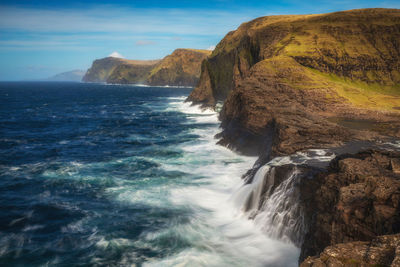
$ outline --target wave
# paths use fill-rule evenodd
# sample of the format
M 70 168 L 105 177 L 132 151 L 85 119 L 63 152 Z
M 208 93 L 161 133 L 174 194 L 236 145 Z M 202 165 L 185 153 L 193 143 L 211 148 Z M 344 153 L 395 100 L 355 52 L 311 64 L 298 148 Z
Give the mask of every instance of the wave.
M 277 157 L 259 168 L 252 179 L 252 180 L 245 184 L 232 196 L 232 200 L 239 209 L 243 211 L 245 217 L 253 220 L 255 225 L 265 234 L 269 236 L 283 241 L 301 246 L 304 237 L 308 229 L 306 224 L 304 212 L 300 204 L 300 192 L 298 186 L 302 178 L 307 177 L 298 166 L 305 164 L 315 165 L 327 164 L 337 155 L 327 150 L 319 150 L 315 149 L 304 152 L 299 152 L 291 156 Z M 279 167 L 283 168 L 277 174 Z
M 166 239 L 175 240 L 186 240 L 190 245 L 176 254 L 156 260 L 150 260 L 143 265 L 148 266 L 247 266 L 297 266 L 299 251 L 294 244 L 268 237 L 250 220 L 243 215 L 242 211 L 238 209 L 231 200 L 231 195 L 243 185 L 241 174 L 252 166 L 256 158 L 241 156 L 223 147 L 216 145 L 215 135 L 219 129 L 217 113 L 211 110 L 203 110 L 197 106 L 193 106 L 189 103 L 180 102 L 175 99 L 168 108 L 168 110 L 178 110 L 188 115 L 193 124 L 212 123 L 205 127 L 190 130 L 191 133 L 198 135 L 198 139 L 194 142 L 187 142 L 178 147 L 184 151 L 184 157 L 178 161 L 163 162 L 161 167 L 168 171 L 178 171 L 189 173 L 188 182 L 180 187 L 176 185 L 164 190 L 169 191 L 165 196 L 166 202 L 175 207 L 180 207 L 191 211 L 190 221 L 183 223 L 172 224 L 166 229 L 149 233 L 139 241 L 144 246 L 150 243 L 154 246 Z

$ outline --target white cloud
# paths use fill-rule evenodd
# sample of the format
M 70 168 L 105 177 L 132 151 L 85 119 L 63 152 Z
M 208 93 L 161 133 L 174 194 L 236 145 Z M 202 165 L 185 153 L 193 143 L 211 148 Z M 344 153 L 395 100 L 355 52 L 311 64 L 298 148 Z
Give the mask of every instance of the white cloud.
M 214 45 L 211 46 L 207 48 L 207 50 L 211 51 L 215 50 L 216 46 Z
M 122 55 L 115 51 L 114 52 L 107 56 L 109 57 L 120 58 L 124 58 Z

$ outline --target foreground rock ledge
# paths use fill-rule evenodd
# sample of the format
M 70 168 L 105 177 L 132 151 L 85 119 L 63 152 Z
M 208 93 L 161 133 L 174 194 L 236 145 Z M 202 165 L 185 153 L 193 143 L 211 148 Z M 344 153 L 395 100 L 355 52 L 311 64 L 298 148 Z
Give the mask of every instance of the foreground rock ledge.
M 332 160 L 327 172 L 318 173 L 313 179 L 302 181 L 301 186 L 302 202 L 306 209 L 309 223 L 309 230 L 301 249 L 300 261 L 310 256 L 301 266 L 371 266 L 367 264 L 380 264 L 384 266 L 398 266 L 400 254 L 399 245 L 400 221 L 400 176 L 397 165 L 400 159 L 400 152 L 369 150 L 352 155 L 342 155 Z M 381 235 L 393 235 L 385 237 Z
M 299 267 L 324 267 L 333 266 L 337 267 L 346 266 L 358 266 L 362 267 L 373 266 L 392 266 L 390 267 L 400 266 L 400 234 L 380 236 L 368 242 L 352 242 L 326 247 L 319 257 L 308 257 Z

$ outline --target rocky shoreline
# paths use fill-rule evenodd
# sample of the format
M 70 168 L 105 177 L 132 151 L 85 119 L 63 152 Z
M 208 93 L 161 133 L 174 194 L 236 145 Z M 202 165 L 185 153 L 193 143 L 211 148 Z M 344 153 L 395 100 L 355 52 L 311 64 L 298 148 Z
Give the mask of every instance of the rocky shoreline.
M 312 149 L 329 149 L 337 155 L 327 166 L 297 165 L 285 165 L 274 168 L 274 178 L 263 177 L 262 181 L 268 180 L 260 192 L 260 203 L 253 204 L 254 196 L 249 196 L 253 207 L 261 208 L 276 188 L 292 175 L 295 169 L 302 173 L 293 186 L 299 196 L 297 204 L 304 214 L 304 219 L 307 230 L 303 238 L 294 240 L 301 248 L 300 266 L 397 266 L 399 262 L 400 245 L 399 241 L 400 225 L 400 148 L 395 146 L 387 147 L 385 143 L 400 140 L 400 90 L 400 43 L 395 40 L 400 40 L 400 10 L 386 9 L 365 9 L 318 15 L 265 17 L 243 24 L 235 31 L 229 33 L 217 46 L 212 55 L 203 62 L 199 84 L 187 99 L 193 103 L 212 108 L 220 101 L 224 102 L 220 115 L 222 132 L 217 135 L 218 143 L 241 153 L 260 157 L 253 168 L 244 177 L 247 183 L 252 183 L 262 167 L 274 158 Z M 352 144 L 367 144 L 349 150 Z

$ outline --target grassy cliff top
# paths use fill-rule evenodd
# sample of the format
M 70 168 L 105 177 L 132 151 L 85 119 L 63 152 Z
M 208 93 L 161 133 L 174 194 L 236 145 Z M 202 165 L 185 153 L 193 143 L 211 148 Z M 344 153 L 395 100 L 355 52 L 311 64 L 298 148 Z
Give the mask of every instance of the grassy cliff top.
M 195 75 L 199 75 L 200 73 L 199 63 L 208 56 L 211 55 L 212 51 L 207 50 L 193 49 L 189 49 L 181 48 L 173 51 L 173 53 L 163 58 L 151 72 L 150 76 L 154 75 L 162 69 L 166 69 L 175 70 L 181 66 L 184 72 Z
M 237 30 L 229 32 L 221 42 L 216 47 L 212 54 L 212 57 L 223 51 L 228 52 L 236 47 L 244 36 L 255 36 L 258 32 L 274 28 L 294 31 L 293 34 L 300 33 L 305 33 L 313 35 L 324 34 L 324 26 L 344 26 L 350 29 L 355 28 L 361 25 L 369 25 L 373 24 L 380 25 L 392 25 L 400 23 L 400 9 L 395 9 L 373 8 L 371 9 L 359 9 L 322 14 L 300 15 L 277 15 L 260 17 L 251 21 L 241 24 Z M 308 46 L 308 50 L 313 50 L 314 45 Z M 303 47 L 311 43 L 303 43 Z
M 245 78 L 257 63 L 264 61 L 264 71 L 275 72 L 274 79 L 280 83 L 290 83 L 293 88 L 304 89 L 309 87 L 329 88 L 330 92 L 326 96 L 363 108 L 383 109 L 398 112 L 400 104 L 400 9 L 392 9 L 375 8 L 352 10 L 325 14 L 305 15 L 286 15 L 261 17 L 242 24 L 238 29 L 227 34 L 208 58 L 205 67 L 211 88 L 196 88 L 200 90 L 211 92 L 203 102 L 215 103 L 216 100 L 224 100 L 240 79 Z M 297 69 L 302 75 L 294 82 L 295 73 L 287 69 Z M 193 94 L 201 95 L 199 91 Z
M 136 60 L 122 59 L 118 59 L 124 63 L 132 65 L 143 65 L 145 66 L 154 65 L 161 61 L 162 60 L 156 59 L 158 60 Z

